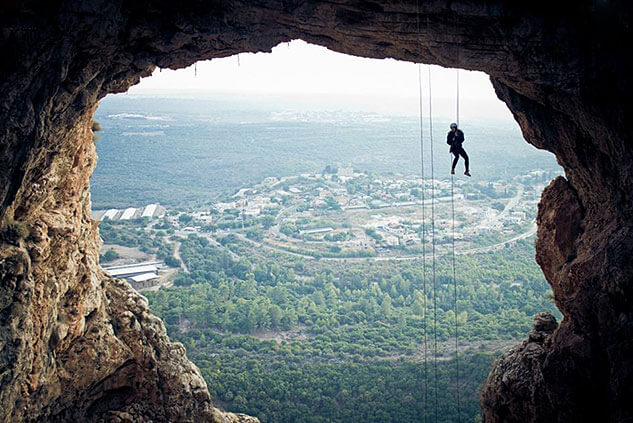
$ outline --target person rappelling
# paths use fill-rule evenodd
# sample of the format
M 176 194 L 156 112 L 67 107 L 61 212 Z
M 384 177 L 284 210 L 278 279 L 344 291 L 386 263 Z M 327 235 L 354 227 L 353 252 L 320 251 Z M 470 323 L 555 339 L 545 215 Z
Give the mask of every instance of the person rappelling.
M 457 123 L 450 123 L 450 130 L 447 135 L 447 142 L 450 146 L 450 151 L 454 156 L 451 169 L 451 174 L 455 174 L 455 168 L 458 162 L 460 156 L 464 158 L 465 164 L 465 170 L 464 175 L 470 177 L 471 175 L 469 171 L 469 158 L 466 152 L 463 148 L 462 145 L 465 139 L 463 131 L 459 129 Z

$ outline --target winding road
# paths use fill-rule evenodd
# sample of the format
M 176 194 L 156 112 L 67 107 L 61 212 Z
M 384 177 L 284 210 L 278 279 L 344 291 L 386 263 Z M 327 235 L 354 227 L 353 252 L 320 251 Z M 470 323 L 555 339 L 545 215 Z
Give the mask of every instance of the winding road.
M 523 233 L 498 243 L 489 246 L 473 248 L 456 251 L 456 255 L 469 255 L 489 252 L 501 249 L 522 239 L 528 238 L 536 233 L 537 226 L 534 221 L 529 230 Z M 359 262 L 368 261 L 410 261 L 419 260 L 423 257 L 420 253 L 416 255 L 394 256 L 352 257 L 322 257 L 318 260 L 327 261 Z M 315 260 L 314 256 L 307 254 L 303 254 L 285 249 L 265 242 L 260 242 L 252 240 L 241 234 L 234 234 L 240 239 L 251 244 L 258 248 L 270 250 L 281 253 L 310 260 Z M 436 251 L 436 258 L 449 254 L 450 250 Z M 433 257 L 430 253 L 425 256 L 430 259 Z
M 488 246 L 457 250 L 455 255 L 469 255 L 489 252 L 501 249 L 520 240 L 528 238 L 536 233 L 537 227 L 534 220 L 530 226 L 529 230 L 504 241 Z M 311 260 L 317 259 L 312 255 L 290 250 L 269 242 L 250 239 L 243 234 L 231 232 L 241 240 L 257 248 Z M 319 260 L 330 261 L 355 262 L 373 261 L 377 262 L 382 261 L 413 261 L 423 259 L 421 254 L 414 255 L 388 256 L 354 257 L 320 257 Z M 503 210 L 497 215 L 488 217 L 489 220 L 493 219 L 497 222 L 502 220 L 520 201 L 524 191 L 523 186 L 519 186 L 517 193 L 505 206 Z M 276 225 L 271 228 L 272 234 L 283 238 L 288 238 L 278 230 L 281 221 L 281 217 L 291 209 L 291 207 L 284 207 L 276 217 Z M 196 232 L 180 233 L 185 236 L 192 233 L 204 237 L 218 247 L 223 247 L 209 233 Z M 451 249 L 447 249 L 436 250 L 436 257 L 440 257 L 451 253 Z M 179 256 L 179 249 L 180 245 L 178 242 L 174 255 L 181 261 L 186 272 L 188 272 L 186 266 Z M 239 259 L 239 255 L 230 250 L 228 250 L 232 258 Z M 433 255 L 427 252 L 426 257 L 430 259 Z M 482 222 L 488 224 L 493 222 Z

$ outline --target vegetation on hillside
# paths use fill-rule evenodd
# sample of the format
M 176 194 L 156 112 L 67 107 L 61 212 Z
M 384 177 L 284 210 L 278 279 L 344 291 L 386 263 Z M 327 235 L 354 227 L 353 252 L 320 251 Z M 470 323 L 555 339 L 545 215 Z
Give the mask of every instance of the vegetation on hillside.
M 372 421 L 407 421 L 423 412 L 422 383 L 425 310 L 428 340 L 437 333 L 439 364 L 441 421 L 452 421 L 450 384 L 453 373 L 451 339 L 454 335 L 454 304 L 452 280 L 447 257 L 437 261 L 437 320 L 434 315 L 430 262 L 426 270 L 426 292 L 421 262 L 327 262 L 247 254 L 248 246 L 234 236 L 223 240 L 224 247 L 216 247 L 204 238 L 192 235 L 182 241 L 181 254 L 190 272 L 177 275 L 174 287 L 147 294 L 153 310 L 165 320 L 171 337 L 185 344 L 191 357 L 201 369 L 217 399 L 229 409 L 258 415 L 265 422 L 293 422 L 301 409 L 304 416 L 300 421 L 320 422 L 331 421 Z M 464 410 L 471 422 L 478 411 L 477 389 L 487 373 L 492 357 L 488 344 L 522 338 L 530 329 L 533 315 L 544 310 L 555 311 L 548 297 L 549 288 L 532 259 L 533 244 L 528 241 L 519 241 L 516 246 L 489 253 L 459 258 L 457 273 L 458 314 L 463 372 Z

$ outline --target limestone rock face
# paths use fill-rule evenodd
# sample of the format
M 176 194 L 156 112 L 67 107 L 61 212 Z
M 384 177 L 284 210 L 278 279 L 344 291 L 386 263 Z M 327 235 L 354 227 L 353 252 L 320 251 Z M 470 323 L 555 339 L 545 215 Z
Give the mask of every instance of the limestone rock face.
M 510 0 L 366 1 L 321 2 L 292 0 L 264 1 L 67 0 L 43 2 L 3 2 L 0 11 L 0 267 L 0 420 L 159 421 L 217 421 L 247 418 L 215 411 L 201 376 L 178 345 L 169 343 L 162 324 L 149 312 L 143 299 L 125 284 L 106 277 L 96 265 L 99 241 L 96 223 L 90 220 L 89 178 L 96 159 L 91 127 L 92 115 L 99 99 L 109 93 L 124 91 L 158 66 L 180 68 L 201 60 L 243 52 L 267 51 L 280 42 L 299 38 L 345 53 L 378 58 L 386 57 L 487 71 L 498 96 L 508 105 L 528 142 L 553 152 L 567 173 L 544 192 L 539 211 L 537 256 L 564 317 L 558 329 L 538 342 L 533 339 L 512 352 L 521 366 L 510 372 L 509 360 L 498 361 L 486 385 L 482 401 L 485 421 L 526 422 L 619 422 L 633 419 L 633 264 L 632 138 L 630 134 L 633 57 L 623 48 L 630 37 L 632 4 L 624 0 L 599 1 L 519 2 Z
M 534 328 L 528 339 L 521 344 L 513 348 L 496 360 L 485 384 L 483 394 L 484 402 L 483 407 L 488 410 L 495 410 L 495 412 L 487 414 L 486 422 L 499 423 L 509 421 L 523 421 L 527 423 L 537 421 L 543 421 L 547 418 L 554 422 L 556 415 L 547 396 L 542 371 L 544 361 L 551 342 L 551 336 L 558 325 L 554 316 L 548 313 L 540 313 L 535 317 Z M 549 411 L 549 415 L 545 413 L 545 409 Z
M 69 132 L 72 141 L 64 144 L 67 148 L 52 156 L 49 169 L 40 169 L 43 185 L 50 181 L 56 188 L 44 192 L 28 209 L 36 213 L 20 215 L 20 221 L 28 227 L 30 233 L 14 245 L 3 244 L 0 250 L 0 267 L 1 293 L 0 366 L 2 385 L 0 392 L 0 421 L 93 421 L 138 422 L 142 421 L 249 422 L 241 417 L 223 413 L 214 409 L 204 381 L 195 366 L 187 360 L 183 345 L 169 342 L 162 321 L 150 313 L 145 299 L 133 290 L 127 282 L 107 277 L 96 265 L 100 243 L 95 223 L 90 221 L 88 182 L 96 158 L 92 131 L 92 109 L 88 109 Z M 37 196 L 37 185 L 23 189 L 30 196 Z

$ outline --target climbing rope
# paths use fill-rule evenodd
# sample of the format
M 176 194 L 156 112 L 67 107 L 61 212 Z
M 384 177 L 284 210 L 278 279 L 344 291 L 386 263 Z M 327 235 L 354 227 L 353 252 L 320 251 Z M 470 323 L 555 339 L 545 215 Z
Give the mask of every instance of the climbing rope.
M 451 202 L 452 224 L 452 272 L 454 292 L 454 320 L 455 342 L 455 393 L 458 422 L 461 421 L 460 393 L 459 384 L 459 352 L 458 321 L 457 298 L 456 267 L 455 244 L 455 218 L 454 195 L 454 175 L 451 173 Z M 459 69 L 457 69 L 456 74 L 456 122 L 459 128 Z
M 426 223 L 425 200 L 426 196 L 425 192 L 426 188 L 424 158 L 424 136 L 423 113 L 423 98 L 422 75 L 422 65 L 418 62 L 419 111 L 420 137 L 420 152 L 421 174 L 422 186 L 421 190 L 422 208 L 422 226 L 421 230 L 422 260 L 423 307 L 424 368 L 424 423 L 427 423 L 428 413 L 428 348 L 427 315 L 428 309 L 427 298 L 426 275 Z M 421 56 L 420 25 L 419 0 L 416 1 L 417 8 L 416 21 L 417 27 L 418 55 Z
M 460 86 L 459 69 L 456 69 L 456 122 L 459 128 L 460 107 Z
M 437 423 L 438 417 L 438 410 L 439 406 L 438 397 L 438 363 L 437 318 L 437 290 L 436 267 L 435 211 L 435 188 L 434 165 L 433 131 L 432 108 L 432 91 L 431 68 L 429 64 L 428 68 L 428 89 L 429 103 L 428 112 L 430 152 L 431 168 L 431 219 L 432 263 L 433 307 L 434 311 L 433 315 L 434 337 L 434 392 L 435 420 Z
M 433 306 L 434 368 L 434 422 L 437 423 L 439 406 L 438 395 L 439 391 L 438 376 L 437 306 L 436 250 L 435 227 L 435 187 L 434 164 L 433 129 L 432 100 L 432 87 L 431 68 L 429 64 L 428 69 L 428 116 L 430 151 L 431 169 L 431 235 L 432 257 L 432 284 Z M 424 309 L 423 315 L 424 329 L 424 423 L 426 423 L 428 412 L 428 343 L 427 316 L 428 312 L 426 286 L 426 214 L 425 210 L 426 192 L 424 157 L 423 99 L 422 76 L 422 66 L 418 63 L 419 108 L 420 130 L 420 146 L 422 189 L 422 253 Z M 454 175 L 451 173 L 451 206 L 452 228 L 452 270 L 454 294 L 455 365 L 455 393 L 457 413 L 457 422 L 461 422 L 461 414 L 459 380 L 459 343 L 457 303 L 456 265 L 455 244 L 455 217 L 454 194 Z M 456 72 L 456 122 L 459 127 L 459 112 L 460 101 L 459 70 Z M 421 56 L 420 22 L 420 11 L 419 0 L 416 1 L 417 11 L 416 19 L 417 29 L 418 55 Z
M 421 65 L 418 63 L 418 73 L 420 96 L 419 95 L 420 119 L 420 153 L 421 157 L 422 195 L 422 235 L 421 239 L 422 247 L 422 261 L 423 301 L 424 351 L 424 422 L 426 423 L 428 411 L 427 409 L 428 401 L 428 362 L 427 364 L 428 348 L 427 321 L 427 312 L 428 308 L 427 299 L 426 274 L 426 232 L 425 191 L 426 187 L 424 161 L 424 147 L 423 124 L 423 116 L 422 77 L 422 72 Z

